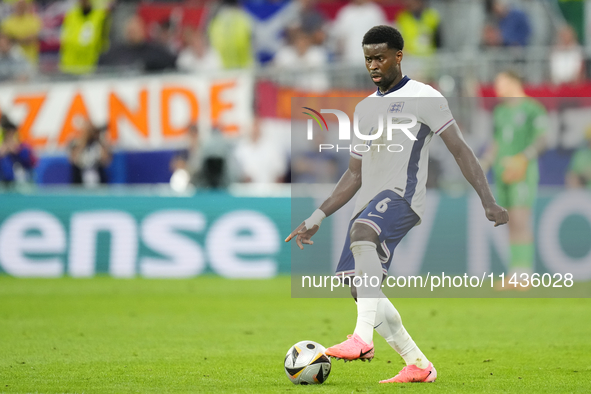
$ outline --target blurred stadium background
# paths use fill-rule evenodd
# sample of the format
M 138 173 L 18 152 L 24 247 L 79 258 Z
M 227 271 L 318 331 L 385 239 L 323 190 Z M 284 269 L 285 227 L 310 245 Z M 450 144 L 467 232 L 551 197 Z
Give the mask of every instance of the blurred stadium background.
M 591 183 L 591 98 L 591 1 L 573 0 L 471 1 L 466 0 L 396 1 L 273 0 L 156 2 L 84 0 L 76 1 L 8 1 L 0 5 L 0 108 L 3 117 L 0 156 L 0 272 L 15 276 L 91 276 L 103 272 L 118 277 L 193 277 L 207 272 L 229 277 L 267 278 L 290 272 L 290 246 L 282 243 L 292 224 L 298 224 L 329 190 L 319 186 L 334 184 L 346 167 L 348 154 L 316 156 L 290 139 L 291 97 L 363 97 L 375 89 L 365 71 L 359 43 L 364 32 L 374 24 L 398 25 L 406 39 L 403 73 L 434 86 L 451 99 L 466 139 L 479 155 L 493 138 L 490 111 L 495 102 L 492 82 L 499 71 L 513 69 L 522 75 L 528 95 L 539 98 L 549 112 L 549 147 L 540 160 L 540 197 L 535 213 L 538 264 L 542 272 L 576 272 L 578 279 L 591 279 L 591 199 L 587 188 Z M 479 207 L 451 157 L 439 140 L 431 148 L 429 221 L 416 231 L 418 239 L 430 239 L 425 247 L 400 246 L 401 260 L 412 262 L 393 269 L 400 273 L 424 272 L 443 262 L 459 272 L 502 268 L 507 256 L 506 232 L 490 233 L 480 219 Z M 313 259 L 334 262 L 342 245 L 343 226 L 347 219 L 346 211 L 333 219 Z M 311 185 L 301 210 L 291 210 L 291 184 Z

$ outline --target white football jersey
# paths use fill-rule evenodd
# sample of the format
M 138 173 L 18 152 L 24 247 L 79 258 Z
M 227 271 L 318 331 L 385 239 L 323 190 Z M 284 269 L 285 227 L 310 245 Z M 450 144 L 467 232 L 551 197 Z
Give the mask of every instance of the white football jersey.
M 374 140 L 366 141 L 352 133 L 352 145 L 351 156 L 362 161 L 362 185 L 358 193 L 354 212 L 354 216 L 364 209 L 375 196 L 385 190 L 391 190 L 407 200 L 419 217 L 423 215 L 425 202 L 428 161 L 428 147 L 432 137 L 438 135 L 455 122 L 445 98 L 436 90 L 428 85 L 412 80 L 405 76 L 397 85 L 384 94 L 378 91 L 360 102 L 356 108 L 359 123 L 359 133 L 365 135 L 376 135 L 379 128 L 379 114 L 383 120 L 383 129 L 380 137 Z M 401 128 L 394 128 L 389 139 L 387 131 L 387 116 L 392 116 L 392 123 L 402 126 L 408 124 L 406 131 Z M 410 135 L 414 136 L 416 140 L 411 139 Z

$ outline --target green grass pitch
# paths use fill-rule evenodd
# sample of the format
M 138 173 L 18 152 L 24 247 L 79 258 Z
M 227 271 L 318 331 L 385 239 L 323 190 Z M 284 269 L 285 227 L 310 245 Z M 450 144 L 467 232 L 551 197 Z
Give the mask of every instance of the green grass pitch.
M 387 392 L 476 393 L 520 392 L 524 393 L 591 392 L 591 299 L 394 299 L 409 332 L 437 368 L 439 377 L 434 384 L 379 385 L 378 380 L 394 376 L 403 365 L 402 360 L 379 336 L 375 335 L 376 357 L 372 363 L 333 361 L 332 373 L 322 386 L 293 386 L 286 377 L 282 365 L 285 353 L 297 341 L 310 339 L 328 346 L 343 340 L 353 329 L 356 316 L 355 304 L 350 299 L 291 299 L 289 277 L 270 280 L 227 280 L 215 277 L 201 277 L 189 280 L 118 280 L 109 278 L 40 280 L 0 277 L 0 392 L 41 393 L 172 393 L 217 392 L 328 393 Z

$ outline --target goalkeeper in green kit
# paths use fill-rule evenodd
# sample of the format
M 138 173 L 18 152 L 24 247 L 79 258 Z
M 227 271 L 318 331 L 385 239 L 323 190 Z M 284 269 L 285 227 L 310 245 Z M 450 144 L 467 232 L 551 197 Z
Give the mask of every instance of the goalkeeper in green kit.
M 533 273 L 535 252 L 532 218 L 532 210 L 536 197 L 539 178 L 538 157 L 545 149 L 545 133 L 548 125 L 546 109 L 537 101 L 528 97 L 525 93 L 519 76 L 511 71 L 506 71 L 498 75 L 495 80 L 495 89 L 497 96 L 503 101 L 494 108 L 494 141 L 483 156 L 481 164 L 486 173 L 492 166 L 494 174 L 497 193 L 497 203 L 508 209 L 510 219 L 509 223 L 510 255 L 509 274 L 502 288 L 513 288 L 508 282 L 513 274 L 517 274 L 516 281 L 524 284 L 519 274 L 525 273 L 530 275 Z M 518 285 L 517 289 L 528 289 Z

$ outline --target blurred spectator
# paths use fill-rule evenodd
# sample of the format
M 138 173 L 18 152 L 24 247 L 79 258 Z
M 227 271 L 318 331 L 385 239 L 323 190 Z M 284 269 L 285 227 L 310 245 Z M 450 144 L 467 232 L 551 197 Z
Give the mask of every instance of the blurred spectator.
M 58 53 L 60 49 L 60 45 L 62 32 L 62 26 L 66 15 L 71 9 L 74 3 L 70 1 L 55 1 L 42 6 L 37 2 L 34 4 L 38 14 L 41 18 L 43 24 L 39 39 L 40 41 L 40 50 L 42 54 L 47 52 Z M 52 67 L 54 62 L 46 62 L 42 57 L 40 67 Z
M 198 188 L 210 188 L 217 189 L 226 188 L 230 183 L 235 181 L 237 172 L 235 160 L 232 156 L 233 146 L 218 129 L 214 128 L 208 137 L 203 137 L 196 125 L 190 125 L 187 129 L 188 144 L 186 150 L 180 152 L 171 160 L 170 167 L 173 174 L 170 181 L 173 190 L 181 192 L 187 189 L 189 183 Z
M 179 36 L 176 25 L 169 20 L 166 20 L 158 24 L 154 23 L 152 27 L 150 36 L 152 41 L 160 44 L 174 54 L 178 54 L 181 48 L 181 43 L 178 38 Z
M 196 29 L 187 29 L 184 33 L 184 37 L 186 45 L 184 49 L 180 52 L 176 62 L 176 65 L 179 70 L 190 72 L 197 72 L 218 70 L 222 68 L 222 62 L 217 52 L 209 46 L 206 35 L 202 32 Z
M 573 28 L 577 41 L 582 44 L 586 44 L 585 39 L 585 29 L 589 27 L 588 21 L 589 17 L 589 11 L 585 10 L 590 6 L 586 5 L 589 2 L 585 0 L 558 0 L 557 2 L 560 10 L 562 13 L 567 24 Z
M 586 138 L 584 146 L 576 151 L 572 157 L 567 175 L 566 176 L 566 186 L 573 188 L 579 188 L 584 187 L 591 188 L 591 126 L 589 126 L 586 131 L 585 136 Z
M 503 46 L 526 46 L 528 45 L 531 33 L 531 28 L 529 18 L 525 12 L 510 5 L 510 0 L 493 0 L 492 11 L 497 28 L 498 27 L 502 41 Z
M 251 19 L 247 13 L 241 8 L 237 0 L 222 0 L 222 5 L 211 21 L 208 30 L 210 40 L 212 45 L 221 56 L 223 66 L 228 69 L 243 68 L 249 67 L 253 65 L 253 52 L 252 43 L 253 27 Z
M 272 60 L 277 52 L 283 44 L 286 30 L 292 21 L 297 18 L 298 6 L 297 1 L 287 0 L 243 0 L 241 3 L 254 20 L 253 27 L 253 44 L 257 59 L 260 64 L 266 64 Z
M 129 18 L 125 24 L 125 41 L 123 44 L 115 45 L 100 57 L 99 64 L 106 66 L 135 66 L 144 71 L 160 71 L 168 69 L 174 69 L 176 65 L 176 57 L 166 47 L 159 43 L 146 41 L 146 33 L 144 23 L 140 17 L 136 15 Z
M 292 34 L 293 40 L 293 45 L 284 46 L 275 56 L 274 63 L 277 68 L 284 71 L 283 76 L 287 77 L 292 81 L 286 81 L 294 87 L 305 91 L 320 92 L 327 90 L 329 87 L 328 79 L 324 69 L 328 62 L 328 52 L 322 47 L 312 45 L 312 41 L 309 35 L 301 30 L 297 30 Z
M 550 60 L 551 74 L 553 83 L 558 84 L 579 82 L 583 77 L 583 68 L 584 60 L 583 49 L 578 43 L 574 29 L 570 26 L 564 24 L 558 31 L 556 44 L 552 51 Z
M 236 164 L 232 154 L 233 150 L 232 144 L 227 140 L 219 129 L 213 128 L 209 136 L 203 139 L 203 142 L 198 150 L 199 154 L 197 155 L 195 160 L 199 162 L 198 166 L 199 170 L 192 177 L 194 185 L 198 187 L 218 189 L 225 188 L 237 179 L 236 172 L 237 174 Z
M 241 170 L 241 181 L 244 182 L 264 184 L 283 182 L 287 167 L 287 158 L 283 155 L 283 150 L 274 144 L 269 138 L 265 138 L 261 125 L 261 121 L 258 117 L 253 123 L 250 135 L 240 141 L 236 148 L 235 155 L 239 166 Z
M 26 58 L 22 50 L 19 46 L 13 44 L 10 38 L 4 34 L 0 32 L 0 82 L 21 81 L 27 80 L 33 73 L 32 67 Z
M 20 45 L 26 57 L 31 64 L 37 65 L 39 61 L 39 37 L 42 27 L 42 19 L 34 12 L 33 5 L 25 0 L 18 0 L 14 5 L 14 12 L 2 22 L 1 28 L 3 33 L 10 37 L 13 41 Z
M 88 187 L 91 187 L 107 183 L 106 168 L 110 163 L 112 159 L 111 150 L 105 136 L 104 129 L 100 129 L 96 127 L 88 120 L 84 120 L 81 129 L 80 135 L 70 143 L 69 150 L 69 158 L 72 170 L 72 184 L 81 184 Z
M 313 45 L 319 46 L 324 45 L 326 38 L 327 19 L 322 10 L 317 7 L 317 0 L 299 0 L 300 8 L 298 20 L 300 29 L 311 37 Z
M 203 153 L 201 149 L 202 145 L 201 140 L 201 136 L 197 125 L 190 125 L 187 130 L 188 143 L 188 147 L 185 155 L 186 159 L 186 167 L 190 174 L 192 179 L 192 183 L 197 184 L 198 175 L 201 169 L 202 163 L 202 159 Z
M 491 23 L 489 22 L 484 25 L 482 33 L 482 44 L 486 47 L 498 47 L 503 46 L 503 39 L 500 31 L 498 27 L 495 23 Z
M 437 48 L 441 46 L 440 33 L 440 18 L 438 13 L 434 8 L 427 7 L 426 0 L 405 0 L 405 10 L 398 14 L 395 22 L 400 32 L 404 38 L 404 44 L 405 54 L 420 56 L 424 56 L 433 54 Z
M 187 129 L 187 134 L 188 142 L 187 149 L 178 153 L 172 160 L 170 166 L 172 174 L 170 182 L 172 188 L 176 191 L 181 192 L 186 190 L 189 184 L 198 185 L 202 161 L 203 152 L 201 151 L 200 134 L 197 125 L 190 125 Z
M 32 179 L 31 173 L 36 163 L 36 158 L 31 147 L 26 144 L 19 141 L 18 136 L 17 127 L 3 114 L 0 119 L 0 181 L 5 184 L 11 184 L 15 182 L 26 182 Z
M 300 30 L 307 34 L 311 39 L 312 45 L 319 46 L 324 45 L 326 38 L 326 34 L 325 27 L 327 20 L 326 16 L 323 13 L 317 6 L 317 0 L 296 0 L 297 10 L 297 14 L 293 21 L 289 27 L 290 31 L 295 32 Z
M 175 155 L 171 161 L 170 168 L 172 174 L 169 182 L 172 189 L 177 192 L 182 192 L 186 191 L 189 187 L 191 179 L 191 176 L 187 168 L 187 161 L 185 156 L 181 153 L 182 154 Z
M 100 55 L 109 46 L 108 39 L 110 21 L 108 9 L 103 9 L 93 6 L 92 0 L 79 0 L 77 4 L 66 14 L 62 27 L 60 53 L 60 68 L 62 72 L 72 74 L 84 74 L 94 72 Z
M 340 9 L 333 24 L 332 31 L 337 41 L 337 51 L 340 55 L 340 59 L 344 62 L 350 65 L 364 66 L 363 52 L 361 44 L 364 34 L 371 28 L 377 25 L 383 25 L 387 23 L 385 14 L 381 7 L 369 0 L 352 0 L 350 3 Z

